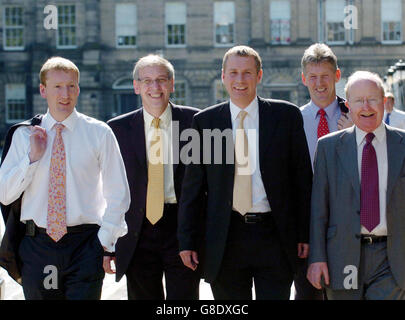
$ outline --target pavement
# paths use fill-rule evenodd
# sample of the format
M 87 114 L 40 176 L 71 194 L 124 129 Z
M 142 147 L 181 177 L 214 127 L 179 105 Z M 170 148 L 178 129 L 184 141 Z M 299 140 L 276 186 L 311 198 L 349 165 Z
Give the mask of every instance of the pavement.
M 126 281 L 125 275 L 119 283 L 115 282 L 115 275 L 106 274 L 103 285 L 102 292 L 101 300 L 127 300 Z M 4 300 L 25 300 L 23 294 L 22 287 L 11 278 L 7 274 L 1 267 L 0 270 L 0 275 L 5 281 L 5 285 Z M 210 285 L 202 280 L 200 283 L 200 300 L 214 300 L 211 290 Z M 294 300 L 294 288 L 292 285 L 290 300 Z
M 115 275 L 106 274 L 103 285 L 102 292 L 101 300 L 127 300 L 126 280 L 125 275 L 119 282 L 115 282 Z M 24 297 L 22 287 L 11 278 L 7 274 L 2 268 L 0 277 L 4 278 L 5 284 L 4 300 L 25 300 Z M 200 300 L 213 300 L 212 292 L 208 283 L 201 281 L 200 286 Z

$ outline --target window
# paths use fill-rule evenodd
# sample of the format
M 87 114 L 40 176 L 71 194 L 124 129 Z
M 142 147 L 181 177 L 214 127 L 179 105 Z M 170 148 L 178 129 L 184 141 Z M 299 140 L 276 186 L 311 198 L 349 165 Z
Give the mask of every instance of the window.
M 111 112 L 111 118 L 134 110 L 140 108 L 141 104 L 139 96 L 134 93 L 133 82 L 131 78 L 125 78 L 127 77 L 116 80 L 112 87 L 114 91 L 113 94 L 114 98 L 114 102 L 113 109 Z
M 12 123 L 22 121 L 26 118 L 25 110 L 26 100 L 26 93 L 24 84 L 6 84 L 5 90 L 6 120 L 7 123 Z
M 348 43 L 352 44 L 354 41 L 354 32 L 353 28 L 347 29 L 344 27 L 346 15 L 345 10 L 345 6 L 353 5 L 353 0 L 319 0 L 319 42 L 326 42 L 329 44 L 343 44 Z
M 76 41 L 76 18 L 75 5 L 60 5 L 56 8 L 58 8 L 58 17 L 57 48 L 76 48 L 77 45 Z
M 401 0 L 385 0 L 381 2 L 381 19 L 382 27 L 381 25 L 382 33 L 382 43 L 401 43 L 402 39 L 401 34 L 402 25 L 401 24 L 402 9 L 401 4 Z
M 276 44 L 289 44 L 291 40 L 290 37 L 290 1 L 271 1 L 270 6 L 270 25 L 271 43 Z
M 24 30 L 23 7 L 4 7 L 3 24 L 3 31 L 4 29 L 3 43 L 4 49 L 13 50 L 20 50 L 24 49 Z
M 137 28 L 137 14 L 136 5 L 132 4 L 117 4 L 115 13 L 116 39 L 116 46 L 122 48 L 131 48 L 136 46 Z
M 214 20 L 215 28 L 214 26 L 215 34 L 215 44 L 221 46 L 229 46 L 235 43 L 234 35 L 235 13 L 234 2 L 225 1 L 227 2 L 214 2 Z
M 325 23 L 326 31 L 326 41 L 329 43 L 345 43 L 345 35 L 344 20 L 345 16 L 344 11 L 345 1 L 341 0 L 326 0 L 325 10 L 326 24 Z
M 214 93 L 215 103 L 220 103 L 225 101 L 229 99 L 229 97 L 228 93 L 225 88 L 221 80 L 215 80 L 214 85 Z
M 171 101 L 176 104 L 182 105 L 186 105 L 187 103 L 187 99 L 186 82 L 181 80 L 177 81 L 175 81 L 175 89 L 173 93 L 171 95 Z
M 166 46 L 185 46 L 186 42 L 186 4 L 178 2 L 170 2 L 166 4 L 165 10 L 166 28 Z

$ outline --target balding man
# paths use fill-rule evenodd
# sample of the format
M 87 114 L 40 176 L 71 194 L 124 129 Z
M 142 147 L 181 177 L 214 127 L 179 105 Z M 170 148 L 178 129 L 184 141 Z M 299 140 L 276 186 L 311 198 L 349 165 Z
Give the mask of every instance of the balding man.
M 405 147 L 405 133 L 385 125 L 383 121 L 385 98 L 383 84 L 378 75 L 360 70 L 349 77 L 345 90 L 349 109 L 355 126 L 329 135 L 320 139 L 317 148 L 315 158 L 311 208 L 310 247 L 308 279 L 317 289 L 325 284 L 328 299 L 394 299 L 403 300 L 405 296 L 405 218 L 405 203 L 403 195 L 405 191 L 404 175 Z

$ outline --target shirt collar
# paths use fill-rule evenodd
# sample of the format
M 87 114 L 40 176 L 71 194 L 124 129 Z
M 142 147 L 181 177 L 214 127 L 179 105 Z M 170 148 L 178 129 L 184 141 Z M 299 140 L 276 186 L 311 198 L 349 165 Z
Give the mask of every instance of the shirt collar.
M 373 132 L 375 136 L 375 138 L 379 143 L 383 142 L 386 136 L 386 133 L 385 126 L 384 122 L 381 122 L 379 126 Z M 367 134 L 368 133 L 364 131 L 355 126 L 356 136 L 356 140 L 357 146 L 360 146 L 364 139 Z
M 336 97 L 335 100 L 329 105 L 327 107 L 323 108 L 325 111 L 328 118 L 331 119 L 335 113 L 339 111 L 339 105 Z M 319 108 L 311 99 L 309 107 L 313 118 L 315 119 L 318 115 Z
M 65 120 L 61 122 L 65 127 L 71 131 L 73 131 L 77 122 L 79 115 L 75 107 L 73 111 Z M 53 118 L 48 109 L 47 113 L 44 116 L 41 123 L 42 127 L 48 131 L 50 131 L 54 126 L 58 122 Z
M 169 103 L 165 110 L 161 115 L 159 118 L 160 120 L 160 128 L 168 128 L 170 124 L 170 122 L 172 118 L 172 113 L 170 104 Z M 147 111 L 144 107 L 143 109 L 144 119 L 144 123 L 146 128 L 150 128 L 152 126 L 152 122 L 155 117 L 153 116 L 149 113 Z
M 230 100 L 230 109 L 232 122 L 234 122 L 238 116 L 241 110 L 242 111 L 243 110 L 247 112 L 250 118 L 251 117 L 252 119 L 256 119 L 258 114 L 258 102 L 257 95 L 247 107 L 243 109 L 239 107 L 232 102 L 232 100 Z

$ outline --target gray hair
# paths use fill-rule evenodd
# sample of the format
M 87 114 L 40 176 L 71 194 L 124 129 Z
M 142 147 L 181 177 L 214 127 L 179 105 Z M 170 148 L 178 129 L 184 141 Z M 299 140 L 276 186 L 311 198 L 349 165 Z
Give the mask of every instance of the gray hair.
M 347 100 L 349 96 L 349 91 L 352 85 L 356 82 L 360 80 L 368 80 L 374 82 L 381 91 L 382 97 L 384 97 L 385 93 L 384 85 L 382 80 L 378 74 L 372 72 L 366 71 L 356 71 L 349 77 L 344 89 Z
M 311 63 L 318 64 L 322 62 L 326 62 L 331 64 L 335 71 L 336 71 L 338 67 L 337 62 L 337 57 L 330 48 L 330 47 L 325 44 L 319 43 L 315 43 L 306 49 L 302 58 L 301 63 L 302 71 L 305 75 L 305 69 L 307 65 Z
M 175 73 L 173 65 L 166 59 L 158 55 L 152 54 L 148 54 L 150 55 L 145 56 L 138 60 L 134 67 L 133 72 L 133 79 L 135 80 L 139 80 L 139 70 L 145 67 L 150 66 L 161 66 L 165 68 L 166 68 L 168 75 L 168 79 L 174 79 Z

